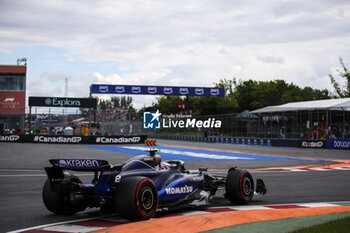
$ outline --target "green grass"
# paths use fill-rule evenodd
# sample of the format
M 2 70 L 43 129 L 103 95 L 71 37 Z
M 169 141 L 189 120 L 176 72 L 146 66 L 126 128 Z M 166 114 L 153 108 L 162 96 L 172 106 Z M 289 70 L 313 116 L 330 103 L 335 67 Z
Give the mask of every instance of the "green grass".
M 236 225 L 220 228 L 212 230 L 205 232 L 216 233 L 261 233 L 263 232 L 274 233 L 326 233 L 324 232 L 336 233 L 341 232 L 350 233 L 350 212 L 343 212 L 345 213 L 340 213 L 321 215 L 298 217 L 265 221 L 256 222 Z M 309 231 L 310 228 L 313 231 Z
M 291 233 L 350 233 L 350 217 L 346 217 L 346 218 L 341 219 L 324 223 L 322 224 L 316 225 L 298 230 L 290 232 Z

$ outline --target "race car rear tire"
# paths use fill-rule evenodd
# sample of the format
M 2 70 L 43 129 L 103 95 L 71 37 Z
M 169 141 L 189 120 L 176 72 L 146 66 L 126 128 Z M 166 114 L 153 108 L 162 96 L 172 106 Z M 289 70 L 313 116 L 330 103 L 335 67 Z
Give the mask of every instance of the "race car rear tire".
M 64 193 L 55 192 L 51 190 L 51 186 L 49 180 L 47 179 L 44 185 L 42 193 L 42 196 L 45 207 L 50 211 L 56 214 L 63 215 L 72 215 L 79 211 L 83 210 L 86 208 L 84 206 L 70 203 L 69 200 L 69 193 Z M 74 180 L 75 182 L 81 183 L 81 181 L 79 180 Z M 70 181 L 71 183 L 73 180 Z
M 245 204 L 249 203 L 252 199 L 254 194 L 254 183 L 253 179 L 251 175 L 248 171 L 239 169 L 231 169 L 228 173 L 225 186 L 226 192 L 225 197 L 229 199 L 231 203 L 236 204 Z
M 116 194 L 115 199 L 116 209 L 120 216 L 132 221 L 145 220 L 152 218 L 156 212 L 158 207 L 158 193 L 156 188 L 154 184 L 151 179 L 144 177 L 128 177 L 123 179 L 118 184 L 116 188 Z

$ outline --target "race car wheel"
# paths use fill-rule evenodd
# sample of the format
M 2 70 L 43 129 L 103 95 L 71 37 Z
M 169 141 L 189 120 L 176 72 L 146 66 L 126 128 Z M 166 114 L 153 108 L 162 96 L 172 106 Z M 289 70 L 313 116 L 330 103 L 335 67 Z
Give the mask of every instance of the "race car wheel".
M 79 211 L 84 210 L 86 207 L 78 204 L 72 204 L 69 200 L 69 194 L 71 193 L 63 193 L 55 192 L 51 190 L 51 186 L 49 180 L 47 179 L 44 185 L 42 195 L 43 201 L 46 208 L 50 211 L 56 214 L 65 215 L 72 215 Z M 77 179 L 78 180 L 73 180 L 74 178 L 69 181 L 71 182 L 74 181 L 74 182 L 81 183 L 81 181 Z
M 248 203 L 252 200 L 254 193 L 254 183 L 253 179 L 251 175 L 248 171 L 244 170 L 237 169 L 233 169 L 228 172 L 228 174 L 226 179 L 226 183 L 225 187 L 226 191 L 225 197 L 229 199 L 231 203 L 236 204 L 244 204 Z
M 117 212 L 123 217 L 130 220 L 146 220 L 152 218 L 157 210 L 158 206 L 158 193 L 156 188 L 153 182 L 149 178 L 143 177 L 128 177 L 124 179 L 123 178 L 116 188 L 116 192 L 115 201 Z

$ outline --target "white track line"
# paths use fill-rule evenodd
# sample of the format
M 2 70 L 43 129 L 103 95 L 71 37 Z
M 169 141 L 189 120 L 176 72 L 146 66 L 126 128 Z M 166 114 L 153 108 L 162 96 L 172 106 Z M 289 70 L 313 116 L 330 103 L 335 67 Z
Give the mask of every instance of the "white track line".
M 98 219 L 101 217 L 95 217 L 93 218 L 86 218 L 82 219 L 74 220 L 67 221 L 54 223 L 50 224 L 41 225 L 33 227 L 21 229 L 13 231 L 7 232 L 10 233 L 17 233 L 25 231 L 34 230 L 41 228 L 51 227 L 54 226 L 59 225 L 68 224 L 76 222 L 86 221 Z
M 48 175 L 45 174 L 10 174 L 12 175 L 8 174 L 4 174 L 6 175 L 0 175 L 0 177 L 44 177 Z
M 41 169 L 0 169 L 0 172 L 44 172 L 44 169 L 39 170 Z
M 100 230 L 105 228 L 107 227 L 101 227 L 83 226 L 67 224 L 65 224 L 61 225 L 48 227 L 46 227 L 41 230 L 46 231 L 62 232 L 69 233 L 85 233 Z

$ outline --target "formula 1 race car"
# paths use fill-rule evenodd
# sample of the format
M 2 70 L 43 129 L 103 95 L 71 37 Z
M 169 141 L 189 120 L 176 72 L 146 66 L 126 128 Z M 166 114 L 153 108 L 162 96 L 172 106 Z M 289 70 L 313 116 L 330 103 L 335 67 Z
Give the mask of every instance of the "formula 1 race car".
M 218 176 L 208 173 L 206 168 L 201 168 L 197 171 L 190 171 L 185 169 L 183 160 L 175 160 L 162 162 L 160 155 L 155 153 L 160 150 L 150 149 L 148 155 L 136 156 L 120 165 L 112 166 L 106 160 L 90 159 L 57 159 L 49 160 L 53 167 L 45 167 L 48 178 L 44 185 L 42 194 L 44 203 L 47 209 L 56 214 L 72 214 L 84 210 L 88 207 L 100 207 L 101 211 L 116 212 L 121 216 L 130 220 L 145 220 L 153 217 L 157 211 L 170 210 L 185 207 L 195 207 L 207 205 L 212 201 L 218 188 L 225 188 L 225 197 L 234 204 L 245 204 L 250 202 L 255 194 L 264 195 L 266 191 L 265 183 L 259 178 L 255 190 L 253 178 L 248 171 L 233 167 L 228 170 L 227 176 Z M 75 171 L 87 171 L 94 172 L 94 178 L 90 184 L 83 184 L 79 177 L 66 170 Z

